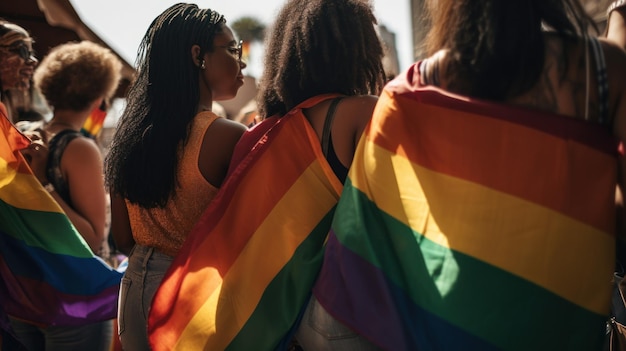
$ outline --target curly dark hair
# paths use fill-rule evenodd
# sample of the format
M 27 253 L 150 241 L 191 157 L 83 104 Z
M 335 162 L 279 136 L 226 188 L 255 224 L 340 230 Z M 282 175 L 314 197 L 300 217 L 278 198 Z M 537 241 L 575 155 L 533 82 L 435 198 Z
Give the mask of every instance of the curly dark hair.
M 89 41 L 83 41 L 79 43 L 73 42 L 62 44 L 52 49 L 36 69 L 33 78 L 35 85 L 43 95 L 50 106 L 56 110 L 67 109 L 77 111 L 83 111 L 98 98 L 104 97 L 108 100 L 113 96 L 121 78 L 122 62 L 111 50 Z
M 426 2 L 432 25 L 426 41 L 427 52 L 431 55 L 441 49 L 448 50 L 448 57 L 446 76 L 449 81 L 449 89 L 455 92 L 481 98 L 501 100 L 524 93 L 535 84 L 543 69 L 545 52 L 544 39 L 542 32 L 547 29 L 555 31 L 564 37 L 585 36 L 590 28 L 595 28 L 595 24 L 577 0 L 440 0 Z M 565 40 L 566 44 L 572 40 Z
M 106 183 L 111 191 L 144 208 L 163 207 L 171 196 L 175 194 L 180 149 L 187 141 L 190 126 L 196 113 L 199 97 L 199 80 L 198 69 L 190 54 L 192 45 L 199 45 L 203 52 L 212 52 L 214 35 L 223 31 L 226 21 L 222 15 L 209 9 L 201 9 L 195 4 L 178 3 L 168 8 L 151 23 L 139 47 L 136 64 L 138 75 L 127 96 L 127 106 L 119 122 L 105 163 Z
M 280 11 L 269 33 L 265 44 L 266 52 L 263 75 L 261 79 L 257 99 L 260 115 L 265 118 L 274 115 L 282 115 L 306 99 L 323 93 L 337 93 L 347 95 L 379 94 L 384 84 L 385 79 L 382 63 L 383 49 L 375 28 L 376 21 L 369 2 L 364 0 L 289 0 Z

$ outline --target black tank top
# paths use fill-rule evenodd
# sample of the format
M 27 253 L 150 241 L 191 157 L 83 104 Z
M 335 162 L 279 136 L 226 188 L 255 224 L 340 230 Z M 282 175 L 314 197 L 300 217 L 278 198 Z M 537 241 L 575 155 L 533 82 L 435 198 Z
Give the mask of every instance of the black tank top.
M 348 172 L 348 168 L 341 163 L 336 154 L 332 141 L 332 136 L 331 132 L 334 115 L 336 108 L 342 97 L 333 99 L 327 113 L 323 129 L 321 144 L 324 155 L 331 168 L 339 180 L 344 183 L 347 177 Z
M 77 137 L 83 137 L 81 133 L 70 129 L 66 129 L 56 134 L 49 142 L 49 156 L 46 169 L 47 180 L 52 184 L 59 195 L 70 207 L 73 207 L 67 182 L 63 177 L 60 166 L 62 156 L 68 144 Z

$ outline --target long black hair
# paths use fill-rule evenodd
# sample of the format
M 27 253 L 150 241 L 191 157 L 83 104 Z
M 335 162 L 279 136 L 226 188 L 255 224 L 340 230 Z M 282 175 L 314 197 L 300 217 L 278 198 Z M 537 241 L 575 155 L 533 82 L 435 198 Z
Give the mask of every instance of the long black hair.
M 438 0 L 428 2 L 432 24 L 426 43 L 427 53 L 432 54 L 441 49 L 448 50 L 445 75 L 451 91 L 477 97 L 498 100 L 516 96 L 530 89 L 537 81 L 543 69 L 545 53 L 544 38 L 541 32 L 548 28 L 565 37 L 584 36 L 591 27 L 596 26 L 577 0 Z
M 187 140 L 191 123 L 196 113 L 199 97 L 199 73 L 191 55 L 191 46 L 199 45 L 203 52 L 212 52 L 214 35 L 224 30 L 225 18 L 211 9 L 199 9 L 196 5 L 180 3 L 169 7 L 151 23 L 139 47 L 136 64 L 138 75 L 127 96 L 127 105 L 118 124 L 105 164 L 107 184 L 111 191 L 143 207 L 163 207 L 175 192 L 177 181 L 177 170 L 180 150 Z
M 261 79 L 257 102 L 261 116 L 283 115 L 302 101 L 319 94 L 328 93 L 338 93 L 347 95 L 378 94 L 384 85 L 384 72 L 382 64 L 383 49 L 375 29 L 376 20 L 372 12 L 370 4 L 364 0 L 289 0 L 279 13 L 266 40 L 266 53 L 264 65 L 264 73 Z

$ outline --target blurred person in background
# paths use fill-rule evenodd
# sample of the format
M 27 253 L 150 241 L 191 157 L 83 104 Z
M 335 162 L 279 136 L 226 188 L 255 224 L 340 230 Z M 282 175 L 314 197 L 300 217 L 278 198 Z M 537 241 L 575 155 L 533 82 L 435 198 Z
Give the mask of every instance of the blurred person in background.
M 17 25 L 0 18 L 0 99 L 4 102 L 7 93 L 13 89 L 22 91 L 26 91 L 30 88 L 32 76 L 35 68 L 38 62 L 32 48 L 33 40 L 25 29 Z M 15 116 L 9 116 L 6 106 L 0 104 L 0 107 L 11 121 Z
M 34 74 L 35 87 L 40 91 L 53 111 L 52 119 L 41 127 L 42 122 L 20 121 L 15 125 L 35 142 L 23 152 L 38 180 L 65 212 L 75 228 L 94 253 L 105 258 L 108 251 L 106 227 L 107 215 L 107 195 L 104 186 L 103 160 L 100 149 L 93 139 L 84 136 L 79 132 L 92 111 L 103 104 L 113 96 L 121 78 L 122 62 L 108 49 L 88 41 L 77 43 L 66 43 L 53 48 L 43 60 Z M 61 350 L 76 349 L 109 350 L 112 339 L 113 325 L 112 320 L 77 326 L 37 326 L 12 319 L 12 325 L 21 342 L 30 350 Z

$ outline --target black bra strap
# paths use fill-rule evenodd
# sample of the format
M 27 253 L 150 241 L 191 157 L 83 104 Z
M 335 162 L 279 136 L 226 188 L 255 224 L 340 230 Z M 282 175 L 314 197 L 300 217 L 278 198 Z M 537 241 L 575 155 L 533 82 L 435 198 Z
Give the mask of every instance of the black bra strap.
M 608 106 L 609 106 L 608 95 L 608 79 L 606 69 L 606 63 L 603 51 L 599 41 L 597 38 L 590 38 L 591 46 L 593 50 L 596 67 L 596 76 L 598 87 L 598 98 L 599 118 L 599 122 L 604 125 L 609 124 L 610 122 Z
M 324 156 L 327 157 L 329 146 L 331 129 L 335 111 L 338 104 L 343 97 L 338 97 L 333 99 L 329 107 L 325 120 L 323 130 L 321 143 Z

